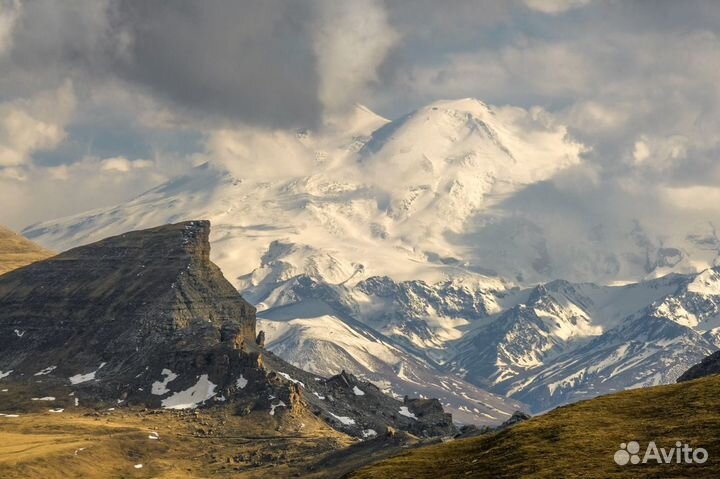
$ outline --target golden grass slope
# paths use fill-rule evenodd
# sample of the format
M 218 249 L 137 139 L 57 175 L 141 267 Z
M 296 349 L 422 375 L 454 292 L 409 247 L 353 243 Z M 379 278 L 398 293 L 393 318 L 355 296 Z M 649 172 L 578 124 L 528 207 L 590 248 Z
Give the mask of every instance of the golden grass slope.
M 50 412 L 51 404 L 44 409 L 29 413 L 19 413 L 17 417 L 0 416 L 0 477 L 5 479 L 128 478 L 278 478 L 299 476 L 313 463 L 325 455 L 349 445 L 354 440 L 331 429 L 312 416 L 298 417 L 271 417 L 266 411 L 241 418 L 218 408 L 206 411 L 135 411 L 127 409 L 100 412 L 78 409 Z
M 39 246 L 20 235 L 1 225 L 0 226 L 0 275 L 10 271 L 40 260 L 53 256 L 54 253 Z
M 351 475 L 352 479 L 405 478 L 421 479 L 426 478 L 550 479 L 565 478 L 720 478 L 720 376 L 712 376 L 687 383 L 626 391 L 563 407 L 498 433 L 414 450 L 362 469 Z M 641 457 L 649 441 L 655 441 L 658 447 L 671 448 L 678 441 L 706 449 L 710 457 L 704 465 L 644 464 L 619 466 L 612 459 L 620 444 L 634 440 L 641 443 Z

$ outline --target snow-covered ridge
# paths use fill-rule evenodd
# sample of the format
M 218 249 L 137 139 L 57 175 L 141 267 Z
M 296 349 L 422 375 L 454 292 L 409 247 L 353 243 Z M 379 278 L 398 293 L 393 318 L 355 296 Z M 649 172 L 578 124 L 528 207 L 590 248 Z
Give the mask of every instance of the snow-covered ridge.
M 59 251 L 124 231 L 192 218 L 208 218 L 213 224 L 213 258 L 232 279 L 257 271 L 255 277 L 264 274 L 262 256 L 278 254 L 270 249 L 272 244 L 288 245 L 284 254 L 285 274 L 309 273 L 333 283 L 358 280 L 379 274 L 399 279 L 439 279 L 461 272 L 475 276 L 483 271 L 484 258 L 476 258 L 470 249 L 474 216 L 509 194 L 529 184 L 548 179 L 565 168 L 578 163 L 583 146 L 568 140 L 565 129 L 538 114 L 509 108 L 495 110 L 475 100 L 435 102 L 399 120 L 389 123 L 360 107 L 355 117 L 349 120 L 347 129 L 337 128 L 321 134 L 305 130 L 289 141 L 296 143 L 289 151 L 303 152 L 317 159 L 314 171 L 298 176 L 245 177 L 226 156 L 158 187 L 125 204 L 27 227 L 23 234 Z
M 268 332 L 268 347 L 297 365 L 321 374 L 331 374 L 343 368 L 372 381 L 383 382 L 395 393 L 416 393 L 428 385 L 452 413 L 465 417 L 464 413 L 497 416 L 482 399 L 467 389 L 469 383 L 529 404 L 536 412 L 569 402 L 627 388 L 674 382 L 681 373 L 720 346 L 720 295 L 692 293 L 693 282 L 716 273 L 718 269 L 696 275 L 678 275 L 617 287 L 559 281 L 528 289 L 483 289 L 477 285 L 429 284 L 417 281 L 397 283 L 388 278 L 371 278 L 354 286 L 323 284 L 306 277 L 291 278 L 276 289 L 283 292 L 265 299 L 260 326 Z M 694 321 L 687 321 L 687 314 L 693 314 Z

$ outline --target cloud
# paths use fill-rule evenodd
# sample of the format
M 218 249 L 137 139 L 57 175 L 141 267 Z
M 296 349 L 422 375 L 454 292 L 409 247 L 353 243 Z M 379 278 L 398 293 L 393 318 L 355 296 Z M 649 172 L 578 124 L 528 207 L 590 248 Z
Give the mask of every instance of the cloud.
M 70 120 L 75 109 L 76 103 L 72 83 L 68 81 L 56 90 L 52 91 L 41 92 L 28 99 L 22 99 L 10 101 L 0 104 L 0 167 L 27 165 L 31 160 L 32 154 L 37 151 L 53 149 L 63 141 L 66 135 L 65 127 Z
M 0 55 L 1 55 L 10 49 L 13 39 L 13 31 L 17 20 L 21 12 L 21 5 L 19 0 L 0 0 Z
M 130 197 L 136 196 L 168 179 L 161 169 L 149 166 L 143 167 L 142 163 L 129 162 L 132 167 L 125 171 L 105 168 L 109 164 L 101 159 L 89 156 L 70 164 L 65 164 L 48 167 L 42 166 L 28 165 L 22 168 L 0 168 L 0 204 L 15 207 L 0 209 L 0 224 L 19 230 L 31 223 L 66 216 L 92 208 L 108 207 L 125 201 Z
M 309 5 L 301 2 L 284 2 L 271 0 L 264 2 L 245 2 L 221 1 L 199 4 L 188 1 L 167 3 L 122 1 L 117 4 L 114 15 L 117 22 L 125 28 L 132 39 L 128 44 L 127 60 L 111 65 L 112 70 L 122 77 L 149 89 L 155 96 L 170 100 L 190 114 L 193 110 L 267 126 L 288 127 L 315 123 L 320 115 L 312 34 L 309 27 L 313 21 L 313 12 Z
M 164 107 L 194 121 L 237 122 L 268 128 L 314 127 L 321 124 L 324 110 L 342 110 L 359 98 L 376 78 L 376 71 L 399 36 L 389 23 L 385 5 L 379 0 L 365 0 L 349 3 L 316 0 L 312 2 L 288 2 L 280 0 L 257 2 L 239 2 L 223 0 L 198 4 L 188 0 L 167 3 L 100 0 L 91 3 L 75 0 L 60 2 L 40 0 L 20 4 L 20 0 L 3 0 L 10 8 L 3 8 L 0 18 L 0 53 L 6 48 L 11 55 L 2 68 L 10 72 L 10 76 L 0 80 L 0 92 L 11 90 L 18 95 L 28 95 L 28 89 L 47 88 L 47 84 L 70 75 L 86 92 L 101 86 L 104 82 L 121 80 L 127 90 L 135 89 L 164 103 Z
M 282 130 L 273 130 L 249 127 L 232 129 L 222 129 L 214 131 L 207 138 L 205 158 L 209 161 L 226 168 L 237 177 L 263 181 L 302 176 L 311 171 L 314 166 L 314 154 L 312 150 L 304 146 L 298 139 L 295 133 Z
M 553 185 L 567 197 L 608 218 L 671 214 L 670 199 L 683 197 L 666 191 L 704 191 L 720 182 L 720 93 L 716 81 L 720 65 L 720 10 L 715 2 L 698 0 L 659 3 L 556 0 L 499 1 L 365 0 L 358 2 L 216 1 L 199 4 L 186 0 L 173 2 L 0 0 L 0 176 L 6 190 L 37 182 L 36 196 L 26 193 L 27 221 L 84 208 L 90 199 L 61 208 L 37 192 L 42 188 L 63 195 L 79 187 L 72 175 L 89 181 L 95 174 L 103 184 L 126 188 L 126 199 L 148 184 L 145 180 L 183 173 L 198 160 L 214 158 L 240 176 L 272 176 L 309 171 L 318 167 L 314 151 L 297 151 L 296 127 L 316 128 L 354 102 L 364 103 L 391 119 L 441 98 L 476 97 L 494 105 L 515 105 L 528 112 L 547 111 L 568 129 L 562 133 L 588 146 L 583 167 Z M 625 198 L 634 207 L 608 206 L 607 198 Z M 534 203 L 555 204 L 549 196 L 537 196 Z M 137 169 L 139 157 L 154 164 Z M 104 202 L 103 191 L 87 185 Z M 36 205 L 47 203 L 47 214 Z
M 104 171 L 113 171 L 122 173 L 126 173 L 134 169 L 138 169 L 149 168 L 153 166 L 153 161 L 139 159 L 135 160 L 129 160 L 124 157 L 113 157 L 101 161 L 101 169 Z
M 562 13 L 572 9 L 579 8 L 588 5 L 591 0 L 525 0 L 525 4 L 531 9 L 544 13 L 553 15 Z
M 379 0 L 361 0 L 350 2 L 337 2 L 330 0 L 325 0 L 318 3 L 321 12 L 314 39 L 314 47 L 317 58 L 319 81 L 319 97 L 328 114 L 346 110 L 365 93 L 366 86 L 377 78 L 377 69 L 386 57 L 390 49 L 399 39 L 398 33 L 389 25 L 387 13 Z

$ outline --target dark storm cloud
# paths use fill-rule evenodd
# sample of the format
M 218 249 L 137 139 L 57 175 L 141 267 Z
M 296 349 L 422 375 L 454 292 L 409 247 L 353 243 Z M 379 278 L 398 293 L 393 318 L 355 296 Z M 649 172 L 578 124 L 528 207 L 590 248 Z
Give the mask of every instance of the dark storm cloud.
M 61 2 L 38 1 L 22 3 L 22 13 L 14 30 L 14 41 L 9 57 L 4 60 L 11 74 L 0 83 L 3 95 L 11 96 L 58 83 L 62 77 L 72 76 L 81 87 L 107 79 L 122 79 L 149 92 L 152 97 L 171 101 L 184 114 L 210 114 L 263 126 L 277 127 L 312 126 L 318 122 L 322 110 L 318 96 L 318 77 L 313 46 L 314 3 L 305 2 L 212 0 L 208 2 L 176 1 L 171 2 L 141 1 L 80 2 L 69 0 Z
M 155 94 L 172 100 L 183 106 L 213 112 L 252 123 L 280 127 L 316 124 L 321 110 L 317 92 L 318 81 L 312 45 L 312 11 L 308 2 L 256 1 L 227 1 L 203 2 L 182 1 L 168 2 L 120 2 L 115 13 L 115 22 L 130 32 L 129 59 L 115 66 L 124 77 L 150 88 Z

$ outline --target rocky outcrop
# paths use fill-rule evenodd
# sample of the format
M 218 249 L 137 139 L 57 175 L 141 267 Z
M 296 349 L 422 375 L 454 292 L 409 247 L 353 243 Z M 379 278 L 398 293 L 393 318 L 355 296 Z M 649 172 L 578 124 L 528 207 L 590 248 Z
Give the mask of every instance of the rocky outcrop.
M 501 424 L 500 429 L 505 428 L 513 425 L 518 423 L 526 421 L 532 418 L 530 415 L 522 411 L 515 411 L 511 417 L 507 420 Z
M 28 240 L 22 236 L 1 225 L 0 226 L 0 275 L 13 270 L 27 265 L 37 261 L 45 259 L 53 255 L 51 251 L 47 250 Z
M 703 359 L 700 363 L 695 365 L 690 368 L 678 378 L 678 382 L 690 381 L 691 380 L 706 376 L 720 374 L 720 350 Z
M 246 341 L 253 342 L 255 338 L 255 309 L 244 301 L 215 265 L 209 261 L 209 221 L 194 221 L 121 235 L 68 251 L 52 258 L 9 273 L 0 278 L 0 369 L 18 369 L 28 362 L 36 364 L 44 358 L 68 373 L 104 362 L 113 363 L 117 372 L 139 363 L 152 364 L 153 357 L 171 352 L 184 356 L 223 343 L 239 346 Z
M 390 397 L 373 384 L 344 371 L 330 378 L 322 378 L 289 365 L 270 352 L 265 355 L 268 366 L 276 370 L 283 376 L 300 385 L 304 400 L 312 411 L 337 429 L 359 437 L 370 438 L 383 434 L 388 428 L 408 432 L 419 437 L 451 436 L 458 431 L 452 421 L 452 416 L 444 411 L 439 401 L 435 399 L 415 399 L 405 398 L 402 402 Z
M 255 308 L 245 301 L 210 260 L 209 234 L 210 224 L 206 221 L 190 221 L 116 236 L 72 250 L 0 276 L 0 383 L 14 382 L 38 396 L 72 397 L 86 405 L 107 403 L 156 408 L 182 409 L 222 404 L 241 416 L 260 410 L 277 417 L 304 407 L 340 430 L 359 437 L 374 437 L 389 426 L 423 436 L 450 435 L 455 431 L 449 414 L 445 414 L 437 401 L 407 400 L 404 404 L 382 393 L 377 387 L 346 374 L 327 379 L 302 371 L 263 349 L 264 332 L 256 333 Z
M 8 380 L 31 382 L 42 381 L 43 387 L 68 386 L 86 403 L 101 401 L 169 408 L 187 408 L 233 398 L 238 410 L 271 409 L 273 397 L 289 397 L 291 386 L 281 381 L 271 381 L 262 366 L 262 357 L 255 344 L 255 308 L 245 301 L 210 260 L 209 221 L 193 221 L 128 233 L 74 249 L 51 258 L 0 276 L 0 369 Z
M 262 379 L 261 357 L 255 346 L 255 309 L 243 299 L 209 259 L 209 221 L 194 221 L 123 234 L 81 247 L 3 275 L 0 281 L 0 371 L 11 371 L 14 378 L 31 377 L 45 370 L 43 381 L 67 381 L 99 399 L 121 398 L 154 406 L 176 407 L 183 397 L 169 398 L 171 392 L 187 391 L 193 404 L 231 392 L 239 377 Z

